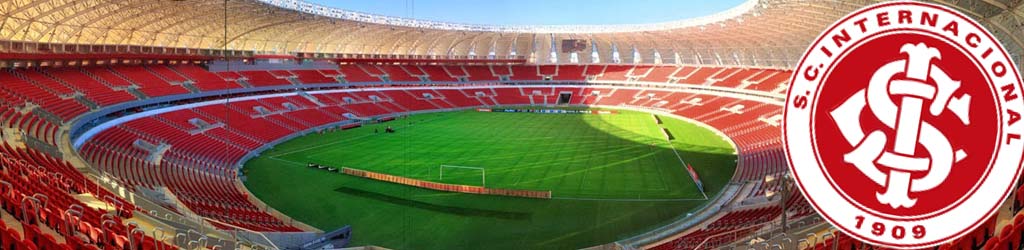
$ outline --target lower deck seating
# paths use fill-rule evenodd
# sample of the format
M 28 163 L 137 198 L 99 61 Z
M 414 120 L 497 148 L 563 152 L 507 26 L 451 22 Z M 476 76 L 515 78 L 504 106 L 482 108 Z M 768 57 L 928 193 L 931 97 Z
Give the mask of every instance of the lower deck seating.
M 717 249 L 731 243 L 751 238 L 751 233 L 768 226 L 784 213 L 776 202 L 768 204 L 725 212 L 711 219 L 704 225 L 674 237 L 674 239 L 650 248 L 657 250 Z M 806 210 L 814 211 L 808 208 L 808 204 L 802 195 L 793 189 L 787 201 L 787 215 L 790 219 L 797 220 L 809 215 Z
M 99 187 L 76 170 L 67 162 L 46 155 L 38 151 L 24 148 L 18 149 L 4 143 L 0 148 L 0 184 L 0 205 L 5 213 L 18 220 L 18 224 L 0 223 L 0 249 L 83 249 L 138 250 L 176 249 L 169 242 L 159 241 L 145 234 L 133 233 L 136 226 L 125 222 L 137 210 L 132 204 Z M 102 205 L 97 206 L 84 203 L 73 196 L 94 196 Z M 109 211 L 102 207 L 110 207 Z
M 285 136 L 296 131 L 283 128 L 287 126 L 301 126 L 295 129 L 304 129 L 332 122 L 323 118 L 324 114 L 312 109 L 288 111 L 288 115 L 304 121 L 282 124 L 283 120 L 273 120 L 271 116 L 261 117 L 235 111 L 230 103 L 174 112 L 133 120 L 102 132 L 82 147 L 83 157 L 132 186 L 157 187 L 167 187 L 191 210 L 209 219 L 258 231 L 299 231 L 294 227 L 288 225 L 264 211 L 250 201 L 250 197 L 234 185 L 237 172 L 232 166 L 250 151 L 264 142 Z M 171 146 L 158 163 L 146 161 L 152 153 L 133 146 L 136 140 L 142 140 L 155 144 L 165 144 Z M 194 134 L 190 132 L 198 127 L 189 127 L 191 119 L 200 119 L 210 124 L 226 124 L 227 128 L 215 128 Z
M 952 241 L 948 243 L 940 245 L 933 249 L 944 250 L 974 250 L 978 249 L 991 250 L 1012 250 L 1024 248 L 1022 241 L 1024 238 L 1021 228 L 1024 224 L 1024 214 L 1017 213 L 1013 216 L 1011 221 L 1001 228 L 997 228 L 997 220 L 996 215 L 992 218 L 973 231 L 968 233 L 964 237 Z M 857 249 L 872 250 L 882 250 L 887 249 L 874 246 L 860 241 L 837 231 L 833 231 L 814 239 L 814 245 L 807 246 L 800 249 L 803 250 Z
M 759 208 L 735 211 L 729 212 L 719 217 L 706 226 L 678 237 L 677 239 L 652 248 L 656 250 L 695 249 L 714 249 L 720 245 L 735 241 L 744 237 L 748 236 L 750 232 L 755 231 L 781 214 L 781 210 L 777 207 L 766 207 L 764 208 Z

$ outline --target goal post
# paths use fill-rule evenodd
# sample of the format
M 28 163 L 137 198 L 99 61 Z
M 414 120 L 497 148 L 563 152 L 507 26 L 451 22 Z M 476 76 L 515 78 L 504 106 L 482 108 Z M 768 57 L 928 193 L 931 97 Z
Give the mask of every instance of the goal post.
M 473 172 L 477 172 L 480 173 L 481 187 L 486 187 L 486 169 L 481 167 L 460 166 L 454 165 L 446 165 L 442 164 L 439 168 L 439 180 L 444 182 L 445 174 L 445 170 L 449 168 L 449 171 L 460 170 L 469 170 Z M 454 179 L 459 179 L 459 177 L 463 177 L 465 175 L 454 174 L 450 172 L 449 175 L 449 179 L 456 178 Z

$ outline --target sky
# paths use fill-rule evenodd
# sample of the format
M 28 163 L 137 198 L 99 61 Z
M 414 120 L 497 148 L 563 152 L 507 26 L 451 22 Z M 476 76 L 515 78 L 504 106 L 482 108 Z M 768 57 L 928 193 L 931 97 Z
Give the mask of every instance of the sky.
M 524 25 L 617 24 L 637 24 L 662 22 L 702 16 L 727 10 L 745 1 L 743 0 L 514 0 L 337 0 L 305 0 L 310 2 L 343 9 L 376 14 L 449 22 L 474 24 Z

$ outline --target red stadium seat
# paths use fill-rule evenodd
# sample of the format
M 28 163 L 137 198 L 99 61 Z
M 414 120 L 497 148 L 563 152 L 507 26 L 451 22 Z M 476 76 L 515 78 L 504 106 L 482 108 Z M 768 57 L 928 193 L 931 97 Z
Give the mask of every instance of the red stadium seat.
M 1014 224 L 1007 224 L 1001 229 L 998 237 L 993 237 L 990 241 L 998 238 L 1002 245 L 1004 245 L 1008 247 L 1012 246 L 1013 249 L 1020 245 L 1019 239 L 1015 233 L 1019 233 L 1019 230 L 1015 231 Z

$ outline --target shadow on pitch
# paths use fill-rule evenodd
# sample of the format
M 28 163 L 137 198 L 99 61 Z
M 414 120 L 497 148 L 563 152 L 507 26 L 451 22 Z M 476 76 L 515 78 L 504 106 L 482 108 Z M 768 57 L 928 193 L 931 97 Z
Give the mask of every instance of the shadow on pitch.
M 436 212 L 462 216 L 482 217 L 511 220 L 531 220 L 532 213 L 512 212 L 493 210 L 458 207 L 440 205 L 407 199 L 380 193 L 346 187 L 342 187 L 334 190 L 337 192 L 374 200 L 390 203 L 401 206 L 410 207 Z

